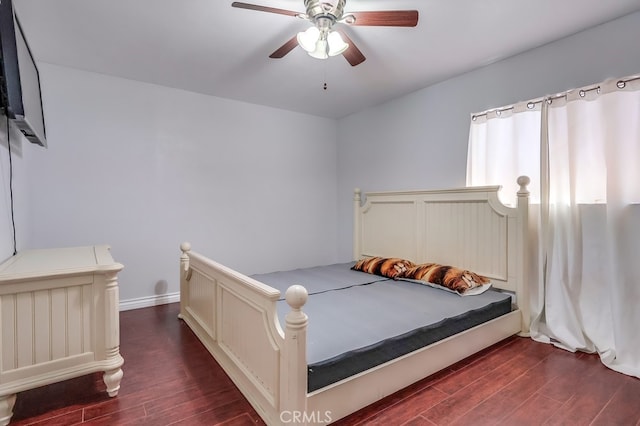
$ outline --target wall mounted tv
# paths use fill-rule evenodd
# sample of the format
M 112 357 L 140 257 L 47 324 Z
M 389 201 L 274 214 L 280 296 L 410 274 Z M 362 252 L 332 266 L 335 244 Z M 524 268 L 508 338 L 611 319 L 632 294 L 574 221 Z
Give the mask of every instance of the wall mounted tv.
M 0 77 L 1 103 L 4 108 L 4 112 L 24 136 L 31 142 L 46 147 L 46 134 L 41 95 L 39 73 L 34 59 L 14 10 L 11 0 L 0 0 Z

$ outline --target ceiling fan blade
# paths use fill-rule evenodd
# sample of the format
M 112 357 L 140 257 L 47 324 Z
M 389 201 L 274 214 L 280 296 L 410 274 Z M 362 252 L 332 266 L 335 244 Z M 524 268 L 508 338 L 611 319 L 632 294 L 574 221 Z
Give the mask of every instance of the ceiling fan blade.
M 365 57 L 352 40 L 342 31 L 338 31 L 343 38 L 345 42 L 349 44 L 348 49 L 342 54 L 345 58 L 352 66 L 356 66 L 365 61 L 366 59 Z
M 284 44 L 270 55 L 269 57 L 271 58 L 278 59 L 283 57 L 289 53 L 291 51 L 298 45 L 297 36 L 294 36 Z
M 289 10 L 251 4 L 240 2 L 233 2 L 231 6 L 233 7 L 252 10 L 280 14 L 291 16 L 296 16 L 301 15 L 301 13 Z
M 357 26 L 388 26 L 411 27 L 415 27 L 418 22 L 418 10 L 392 10 L 388 11 L 375 11 L 353 12 L 347 14 L 355 16 L 355 22 L 352 23 L 346 20 L 346 23 Z

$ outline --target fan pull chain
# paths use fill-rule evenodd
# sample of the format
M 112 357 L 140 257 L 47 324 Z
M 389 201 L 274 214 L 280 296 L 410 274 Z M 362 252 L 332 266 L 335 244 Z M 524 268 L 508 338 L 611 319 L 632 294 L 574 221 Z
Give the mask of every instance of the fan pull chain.
M 325 63 L 323 65 L 323 81 L 324 79 L 323 89 L 325 92 L 328 88 L 327 83 L 327 65 L 326 60 Z

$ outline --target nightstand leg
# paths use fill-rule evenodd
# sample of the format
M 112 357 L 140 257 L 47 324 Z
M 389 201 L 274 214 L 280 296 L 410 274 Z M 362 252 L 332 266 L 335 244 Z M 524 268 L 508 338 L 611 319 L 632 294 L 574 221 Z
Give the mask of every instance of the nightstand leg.
M 4 426 L 8 425 L 13 414 L 13 409 L 15 402 L 16 398 L 16 394 L 12 394 L 10 395 L 0 396 L 0 426 Z
M 103 378 L 105 384 L 107 388 L 107 392 L 110 397 L 116 397 L 120 388 L 120 383 L 123 377 L 123 373 L 122 369 L 118 369 L 114 370 L 105 371 Z

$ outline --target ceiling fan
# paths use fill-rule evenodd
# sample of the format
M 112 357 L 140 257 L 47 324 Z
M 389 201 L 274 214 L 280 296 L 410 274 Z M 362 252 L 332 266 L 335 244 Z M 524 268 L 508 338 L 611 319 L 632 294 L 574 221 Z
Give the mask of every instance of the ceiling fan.
M 312 57 L 323 59 L 340 54 L 354 67 L 367 59 L 349 37 L 343 31 L 332 28 L 337 24 L 346 24 L 352 26 L 382 26 L 415 27 L 418 22 L 418 10 L 394 10 L 380 11 L 344 12 L 346 0 L 336 0 L 331 3 L 318 0 L 303 0 L 307 13 L 301 13 L 289 10 L 269 7 L 240 2 L 233 2 L 232 7 L 286 15 L 306 20 L 313 24 L 309 29 L 294 36 L 269 56 L 271 58 L 282 58 L 299 45 Z

